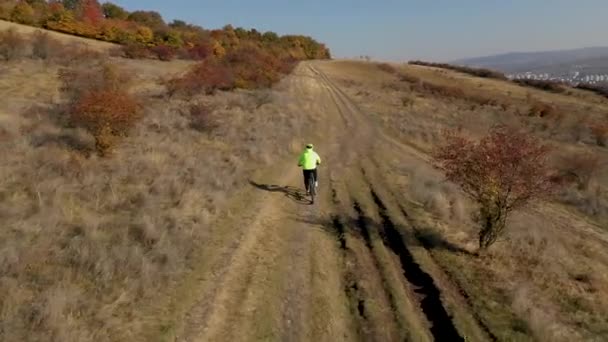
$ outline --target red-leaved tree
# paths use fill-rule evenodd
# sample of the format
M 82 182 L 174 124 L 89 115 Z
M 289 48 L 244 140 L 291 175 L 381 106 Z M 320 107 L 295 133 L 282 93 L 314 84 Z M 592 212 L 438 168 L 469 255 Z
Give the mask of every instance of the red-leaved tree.
M 435 155 L 435 159 L 441 166 L 449 180 L 459 185 L 479 206 L 478 221 L 480 226 L 479 237 L 479 248 L 485 250 L 495 243 L 506 227 L 507 218 L 512 211 L 522 207 L 530 201 L 549 194 L 555 185 L 552 181 L 553 177 L 547 166 L 547 156 L 549 149 L 534 138 L 522 132 L 503 126 L 497 126 L 491 130 L 489 134 L 477 142 L 461 136 L 451 134 L 447 136 L 447 143 L 440 147 Z
M 91 25 L 96 26 L 102 21 L 104 17 L 103 10 L 101 6 L 97 0 L 83 0 L 80 5 L 81 7 L 79 8 L 81 20 L 86 23 Z

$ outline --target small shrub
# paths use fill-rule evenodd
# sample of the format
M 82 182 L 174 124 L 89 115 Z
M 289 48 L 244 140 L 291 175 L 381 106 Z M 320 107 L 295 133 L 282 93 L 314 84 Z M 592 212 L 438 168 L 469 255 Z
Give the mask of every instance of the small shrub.
M 122 91 L 107 89 L 92 91 L 85 94 L 74 102 L 70 111 L 70 120 L 74 125 L 83 127 L 89 131 L 95 139 L 95 145 L 98 152 L 102 155 L 107 155 L 114 145 L 118 138 L 126 135 L 128 131 L 135 123 L 139 117 L 139 106 L 136 100 L 126 92 Z
M 543 90 L 558 93 L 562 93 L 566 91 L 566 88 L 564 84 L 559 82 L 542 80 L 523 79 L 514 80 L 515 83 L 525 86 L 532 87 Z
M 396 74 L 397 72 L 396 68 L 393 66 L 387 63 L 381 63 L 377 64 L 377 66 L 379 69 L 390 74 Z
M 530 136 L 503 126 L 499 126 L 492 129 L 486 137 L 476 142 L 457 135 L 448 135 L 448 142 L 440 147 L 435 155 L 435 159 L 446 174 L 447 179 L 457 184 L 478 204 L 479 240 L 479 249 L 485 250 L 495 243 L 502 234 L 506 226 L 508 217 L 511 212 L 526 205 L 530 201 L 548 194 L 554 185 L 546 163 L 548 149 Z
M 139 117 L 139 105 L 137 99 L 128 93 L 132 78 L 129 73 L 110 64 L 103 64 L 94 66 L 82 65 L 68 69 L 60 70 L 59 77 L 62 84 L 60 89 L 67 98 L 68 105 L 67 112 L 69 114 L 67 118 L 70 125 L 83 127 L 91 133 L 95 139 L 97 151 L 102 155 L 106 155 L 117 142 L 119 137 L 126 135 L 127 131 L 136 121 Z
M 27 25 L 32 25 L 35 21 L 35 13 L 33 8 L 29 5 L 27 1 L 19 1 L 13 9 L 10 15 L 11 21 Z
M 252 44 L 246 44 L 228 53 L 225 58 L 226 65 L 233 71 L 234 77 L 234 87 L 239 88 L 248 89 L 265 88 L 269 87 L 280 79 L 280 71 L 284 68 L 283 61 L 271 54 Z
M 212 108 L 203 103 L 199 102 L 191 105 L 188 110 L 191 128 L 200 132 L 208 132 L 214 129 L 217 125 L 215 121 L 212 116 L 213 111 Z
M 116 67 L 110 64 L 104 64 L 91 67 L 87 65 L 59 70 L 59 78 L 61 82 L 61 86 L 60 90 L 67 96 L 69 101 L 74 101 L 79 98 L 90 92 L 98 92 L 104 90 L 109 90 L 119 92 L 127 90 L 131 84 L 132 80 L 132 75 L 127 71 Z
M 415 76 L 404 73 L 400 73 L 398 76 L 400 81 L 405 82 L 414 83 L 416 83 L 420 82 L 420 78 L 419 78 Z
M 556 115 L 558 111 L 557 111 L 556 107 L 553 106 L 543 102 L 537 101 L 535 101 L 531 106 L 529 112 L 529 116 L 536 117 L 540 117 L 542 118 Z
M 124 57 L 132 59 L 143 59 L 150 58 L 151 55 L 149 50 L 147 47 L 140 44 L 130 43 L 131 44 L 124 45 L 122 48 Z
M 97 51 L 89 49 L 86 45 L 80 44 L 69 44 L 65 45 L 57 46 L 53 52 L 54 56 L 51 57 L 60 65 L 73 67 L 79 65 L 94 64 L 102 60 L 105 55 Z
M 214 58 L 208 58 L 195 66 L 184 75 L 169 80 L 165 83 L 169 97 L 179 94 L 187 96 L 193 96 L 199 93 L 211 94 L 218 90 L 228 90 L 234 88 L 234 77 L 231 70 Z
M 414 98 L 412 98 L 408 96 L 402 96 L 401 98 L 401 102 L 403 107 L 409 107 L 413 106 L 415 102 Z
M 601 164 L 600 160 L 597 156 L 590 153 L 571 153 L 569 154 L 563 155 L 558 158 L 558 165 L 560 181 L 568 183 L 575 183 L 580 191 L 588 188 L 591 181 L 595 175 L 599 172 Z
M 125 58 L 126 56 L 124 50 L 124 46 L 118 46 L 120 47 L 115 47 L 110 49 L 108 53 L 109 53 L 110 56 L 114 57 L 118 57 Z
M 254 91 L 250 94 L 250 98 L 251 98 L 255 109 L 257 109 L 267 104 L 271 103 L 273 99 L 273 95 L 271 91 L 272 90 L 265 89 L 261 89 L 263 90 L 258 90 Z
M 24 56 L 27 47 L 27 43 L 26 39 L 12 28 L 7 30 L 0 32 L 0 57 L 7 61 L 14 60 Z
M 32 56 L 35 58 L 44 59 L 42 60 L 52 59 L 62 55 L 64 47 L 58 40 L 51 38 L 49 34 L 45 32 L 40 31 L 36 31 L 33 35 L 32 40 Z
M 288 57 L 281 60 L 280 60 L 279 64 L 277 68 L 278 72 L 282 74 L 289 74 L 294 70 L 298 63 L 298 59 L 297 61 L 296 59 L 291 57 Z
M 605 147 L 608 146 L 608 122 L 604 121 L 596 121 L 590 124 L 589 128 L 592 134 L 595 139 L 597 145 Z
M 169 61 L 173 60 L 176 56 L 176 50 L 173 48 L 166 45 L 160 45 L 153 47 L 150 49 L 151 53 L 155 55 L 159 60 L 164 61 Z
M 186 50 L 186 57 L 190 59 L 197 60 L 203 60 L 212 55 L 213 51 L 211 45 L 206 43 L 199 43 L 190 48 Z
M 382 89 L 387 90 L 397 91 L 408 90 L 407 85 L 397 82 L 386 82 L 382 84 Z

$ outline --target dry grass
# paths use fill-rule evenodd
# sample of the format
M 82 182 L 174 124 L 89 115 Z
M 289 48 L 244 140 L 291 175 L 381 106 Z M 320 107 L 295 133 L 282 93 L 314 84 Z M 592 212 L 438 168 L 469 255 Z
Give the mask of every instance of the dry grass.
M 323 67 L 361 107 L 402 142 L 426 153 L 433 151 L 445 129 L 453 129 L 474 137 L 482 135 L 490 127 L 498 123 L 522 127 L 551 145 L 568 160 L 556 159 L 566 173 L 576 173 L 576 181 L 571 182 L 554 200 L 531 208 L 514 216 L 509 223 L 507 236 L 483 259 L 461 253 L 462 249 L 475 252 L 476 236 L 471 220 L 472 205 L 455 186 L 445 182 L 442 176 L 434 168 L 415 158 L 392 165 L 396 173 L 391 179 L 398 179 L 395 191 L 413 202 L 412 218 L 435 259 L 469 297 L 469 301 L 481 320 L 500 340 L 519 341 L 534 339 L 548 341 L 601 340 L 608 330 L 606 304 L 608 296 L 608 231 L 601 228 L 608 226 L 608 168 L 602 167 L 608 160 L 605 148 L 598 145 L 588 128 L 588 123 L 601 121 L 608 109 L 607 103 L 601 97 L 573 90 L 567 94 L 557 94 L 516 85 L 505 81 L 477 78 L 450 71 L 414 66 L 398 67 L 398 76 L 379 71 L 376 65 L 356 62 L 334 62 Z M 466 94 L 479 94 L 499 101 L 497 105 L 481 105 Z M 460 91 L 431 93 L 418 85 L 422 82 Z M 411 90 L 386 86 L 396 82 L 412 84 Z M 405 107 L 403 97 L 414 99 Z
M 144 117 L 118 146 L 110 158 L 101 158 L 86 152 L 94 149 L 94 140 L 90 133 L 75 127 L 65 126 L 61 109 L 66 97 L 60 93 L 59 71 L 63 67 L 54 62 L 27 59 L 1 64 L 0 90 L 6 95 L 0 101 L 1 146 L 0 180 L 0 217 L 4 225 L 0 240 L 0 340 L 107 341 L 123 335 L 124 322 L 129 321 L 134 326 L 142 326 L 141 307 L 163 296 L 176 279 L 191 266 L 193 251 L 205 247 L 210 225 L 233 194 L 243 186 L 241 180 L 255 169 L 288 154 L 293 132 L 302 130 L 307 116 L 279 109 L 276 102 L 291 101 L 281 90 L 220 93 L 214 96 L 197 95 L 190 101 L 168 100 L 161 96 L 164 87 L 157 81 L 184 70 L 190 64 L 182 62 L 163 63 L 161 68 L 153 61 L 130 61 L 112 58 L 109 63 L 134 72 L 133 91 L 144 102 Z M 192 129 L 190 115 L 183 115 L 183 109 L 199 103 L 215 108 L 214 131 Z
M 73 44 L 86 45 L 88 48 L 97 52 L 107 52 L 111 49 L 116 47 L 117 45 L 111 43 L 87 39 L 71 35 L 64 34 L 57 32 L 47 31 L 50 37 L 64 44 L 68 45 Z M 40 30 L 35 27 L 0 20 L 0 32 L 9 29 L 14 29 L 18 33 L 26 35 L 31 35 Z

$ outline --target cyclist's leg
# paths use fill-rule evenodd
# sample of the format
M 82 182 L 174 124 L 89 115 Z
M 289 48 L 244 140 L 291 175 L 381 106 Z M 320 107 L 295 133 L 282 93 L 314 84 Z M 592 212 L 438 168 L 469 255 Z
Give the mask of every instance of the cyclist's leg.
M 307 193 L 311 190 L 307 187 L 309 187 L 309 183 L 310 175 L 311 174 L 309 170 L 303 170 L 304 181 L 306 193 L 307 191 Z
M 315 182 L 315 187 L 319 186 L 318 185 L 318 174 L 317 170 L 319 169 L 315 168 L 313 171 Z

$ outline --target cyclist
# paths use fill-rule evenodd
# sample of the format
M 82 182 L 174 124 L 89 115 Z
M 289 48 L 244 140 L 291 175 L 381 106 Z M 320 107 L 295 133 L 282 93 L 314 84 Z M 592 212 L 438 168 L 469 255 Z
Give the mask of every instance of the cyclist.
M 321 164 L 321 159 L 317 153 L 312 149 L 314 148 L 313 144 L 307 144 L 305 149 L 303 153 L 299 156 L 298 166 L 303 168 L 304 182 L 307 194 L 310 194 L 311 189 L 309 189 L 309 180 L 312 174 L 314 175 L 315 183 L 315 187 L 318 187 L 318 179 L 317 166 Z

